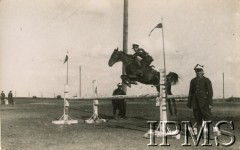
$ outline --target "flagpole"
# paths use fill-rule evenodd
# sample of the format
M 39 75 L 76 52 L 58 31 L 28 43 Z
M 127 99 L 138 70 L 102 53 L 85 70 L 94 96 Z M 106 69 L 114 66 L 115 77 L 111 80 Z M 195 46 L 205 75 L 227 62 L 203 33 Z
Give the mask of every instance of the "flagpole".
M 69 124 L 78 123 L 78 121 L 76 120 L 71 119 L 69 116 L 68 110 L 69 106 L 68 97 L 69 99 L 69 94 L 68 79 L 68 52 L 67 50 L 67 54 L 64 61 L 64 65 L 67 61 L 67 71 L 66 84 L 64 86 L 64 94 L 63 103 L 64 101 L 63 108 L 63 113 L 62 117 L 58 120 L 56 121 L 52 121 L 53 124 Z
M 162 36 L 163 48 L 163 52 L 164 66 L 164 74 L 166 77 L 166 66 L 165 53 L 164 39 L 163 23 L 163 18 L 161 18 L 162 24 Z
M 66 100 L 67 102 L 66 98 L 68 98 L 68 50 L 67 53 L 65 60 L 67 64 L 67 70 L 66 75 L 67 73 L 66 78 L 66 85 L 64 87 L 64 113 L 63 111 L 64 120 L 69 118 L 66 116 Z
M 128 0 L 124 0 L 123 20 L 123 51 L 126 55 L 128 52 Z M 122 64 L 122 75 L 126 75 L 126 68 L 124 64 Z M 123 90 L 126 94 L 127 92 L 127 85 L 123 83 L 123 82 L 122 80 L 123 86 Z
M 64 120 L 68 120 L 68 116 L 66 114 L 66 103 L 67 99 L 65 98 L 68 98 L 68 50 L 67 52 L 67 57 L 66 55 L 67 59 L 67 63 L 66 61 L 67 65 L 67 70 L 66 74 L 67 72 L 66 80 L 66 84 L 64 88 L 64 110 L 63 114 Z
M 162 28 L 162 35 L 163 49 L 163 53 L 164 67 L 163 76 L 161 76 L 162 78 L 163 79 L 159 81 L 161 81 L 160 86 L 162 86 L 161 90 L 160 88 L 162 94 L 161 94 L 160 98 L 161 100 L 161 104 L 159 105 L 160 113 L 160 120 L 166 121 L 168 120 L 167 109 L 167 102 L 166 104 L 167 99 L 166 86 L 167 88 L 166 79 L 167 81 L 166 76 L 166 65 L 165 52 L 164 37 L 163 22 L 163 18 L 161 18 L 161 23 L 160 23 L 150 31 L 149 36 L 151 35 L 152 31 L 156 28 Z M 163 134 L 165 137 L 167 130 L 167 128 L 165 123 L 161 124 L 159 123 L 158 127 L 156 131 L 159 132 L 156 134 Z
M 68 59 L 67 62 L 67 76 L 66 83 L 68 86 Z
M 81 97 L 81 64 L 79 67 L 79 97 Z
M 224 85 L 224 72 L 222 73 L 223 81 L 223 99 L 225 99 L 225 98 Z
M 162 116 L 159 118 L 165 121 L 169 120 L 168 119 L 167 108 L 168 107 L 167 104 L 167 94 L 166 90 L 167 86 L 166 79 L 167 81 L 166 76 L 166 67 L 165 52 L 164 37 L 163 22 L 163 18 L 161 18 L 162 30 L 162 37 L 163 47 L 163 51 L 164 67 L 164 74 L 162 78 L 163 78 L 163 83 L 164 85 L 162 87 L 162 93 L 163 95 L 160 110 L 160 115 Z M 162 124 L 162 126 L 163 127 L 159 126 L 160 128 L 160 132 L 162 129 L 163 135 L 166 135 L 167 129 L 166 125 Z

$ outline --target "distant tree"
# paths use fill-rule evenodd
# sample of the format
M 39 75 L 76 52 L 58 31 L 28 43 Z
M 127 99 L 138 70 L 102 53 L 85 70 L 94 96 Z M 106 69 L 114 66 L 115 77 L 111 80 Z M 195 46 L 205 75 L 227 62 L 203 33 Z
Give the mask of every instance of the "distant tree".
M 34 96 L 31 98 L 36 99 L 37 99 L 37 96 Z

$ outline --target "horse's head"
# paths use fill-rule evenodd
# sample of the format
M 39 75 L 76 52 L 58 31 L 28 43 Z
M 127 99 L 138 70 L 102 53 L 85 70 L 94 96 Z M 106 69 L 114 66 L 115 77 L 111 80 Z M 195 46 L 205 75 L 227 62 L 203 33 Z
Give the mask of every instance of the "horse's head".
M 111 67 L 117 62 L 121 61 L 120 60 L 118 53 L 119 53 L 118 48 L 116 50 L 115 48 L 109 60 L 108 65 Z

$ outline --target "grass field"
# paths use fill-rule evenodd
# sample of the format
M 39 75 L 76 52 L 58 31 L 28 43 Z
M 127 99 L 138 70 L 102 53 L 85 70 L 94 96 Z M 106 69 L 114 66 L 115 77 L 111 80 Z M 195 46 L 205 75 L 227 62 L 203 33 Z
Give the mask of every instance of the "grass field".
M 171 146 L 165 147 L 159 146 L 151 147 L 147 146 L 149 139 L 144 137 L 149 128 L 147 121 L 155 121 L 159 120 L 159 111 L 154 101 L 127 101 L 127 113 L 128 119 L 124 120 L 112 120 L 112 107 L 110 101 L 100 101 L 99 112 L 102 118 L 108 119 L 109 122 L 97 124 L 87 124 L 83 122 L 92 115 L 92 101 L 81 101 L 83 102 L 70 101 L 70 109 L 69 113 L 71 118 L 79 120 L 79 124 L 65 125 L 53 125 L 51 121 L 60 119 L 63 112 L 62 105 L 63 101 L 59 100 L 19 99 L 15 101 L 17 105 L 11 106 L 9 105 L 1 106 L 1 146 L 2 150 L 99 150 L 123 150 L 127 149 L 132 150 L 143 150 L 147 149 L 151 150 L 164 149 L 170 150 L 183 149 L 199 149 L 204 150 L 227 149 L 240 150 L 240 145 L 239 141 L 240 135 L 240 103 L 234 102 L 229 102 L 215 103 L 212 113 L 213 113 L 213 123 L 221 120 L 234 121 L 235 130 L 233 132 L 227 125 L 225 128 L 236 136 L 236 142 L 231 147 L 215 146 L 214 139 L 209 142 L 214 146 L 194 146 L 194 145 L 186 147 L 180 145 L 185 142 L 183 136 L 178 140 L 171 138 L 168 141 Z M 179 115 L 173 117 L 169 117 L 169 120 L 179 121 L 188 120 L 193 121 L 193 116 L 191 110 L 186 108 L 186 102 L 177 102 Z M 220 142 L 229 142 L 230 137 L 222 136 L 220 138 Z M 156 138 L 156 143 L 160 144 L 163 140 L 160 138 Z M 204 143 L 201 139 L 200 144 Z M 190 143 L 193 143 L 190 138 Z

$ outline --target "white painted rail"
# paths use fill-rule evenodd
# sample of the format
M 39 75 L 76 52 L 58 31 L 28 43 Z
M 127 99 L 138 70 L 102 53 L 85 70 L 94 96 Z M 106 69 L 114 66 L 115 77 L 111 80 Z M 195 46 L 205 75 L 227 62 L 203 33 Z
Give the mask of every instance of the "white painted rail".
M 121 99 L 148 99 L 155 98 L 160 96 L 159 93 L 154 93 L 156 94 L 151 94 L 135 95 L 122 95 L 108 96 L 104 96 L 88 97 L 82 97 L 68 98 L 68 100 L 74 100 L 78 101 L 87 100 L 104 100 Z M 170 99 L 185 99 L 189 97 L 186 95 L 168 95 L 167 98 Z

